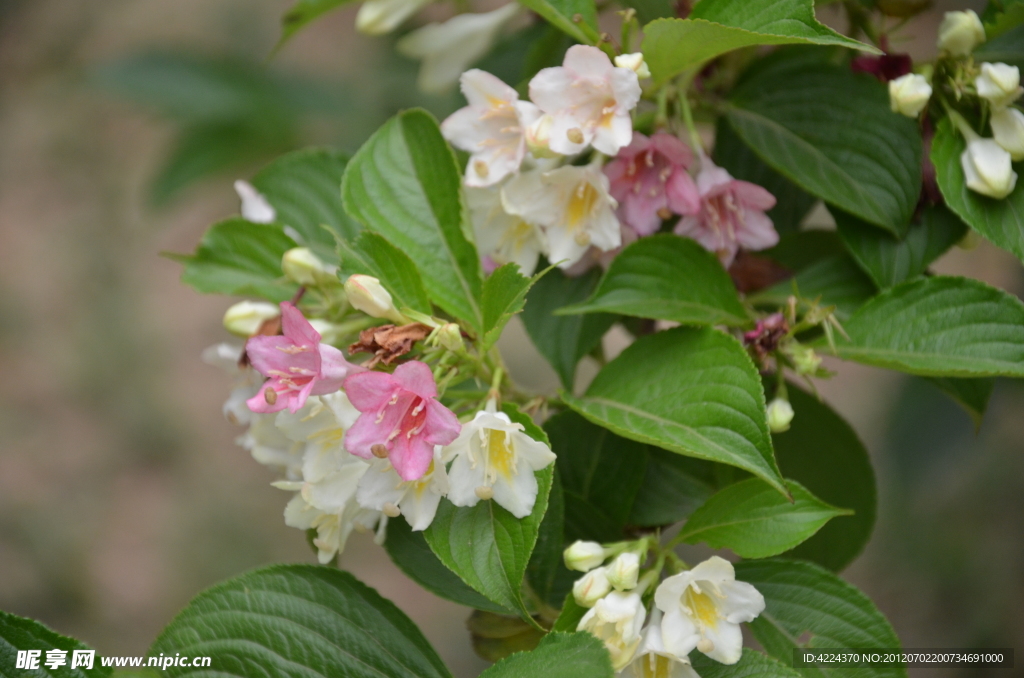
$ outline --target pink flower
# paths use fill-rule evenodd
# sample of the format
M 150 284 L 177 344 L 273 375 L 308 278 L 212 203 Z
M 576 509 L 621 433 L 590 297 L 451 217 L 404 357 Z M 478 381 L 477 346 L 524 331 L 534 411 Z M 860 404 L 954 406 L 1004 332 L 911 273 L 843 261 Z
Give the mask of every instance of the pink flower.
M 696 183 L 701 199 L 700 212 L 695 215 L 683 217 L 674 229 L 676 234 L 693 238 L 705 248 L 717 254 L 725 267 L 730 265 L 740 247 L 750 250 L 761 250 L 775 245 L 779 238 L 770 219 L 764 212 L 772 208 L 777 203 L 775 197 L 762 187 L 752 183 L 734 179 L 726 170 L 717 166 L 706 156 L 701 158 L 701 169 L 697 176 Z
M 254 336 L 246 343 L 246 352 L 253 367 L 260 373 L 268 378 L 257 394 L 248 400 L 247 404 L 252 411 L 260 413 L 278 412 L 286 408 L 293 413 L 302 408 L 310 395 L 325 395 L 338 391 L 346 376 L 363 368 L 348 363 L 339 349 L 320 343 L 321 337 L 293 304 L 284 301 L 280 304 L 282 312 L 283 336 Z
M 642 236 L 651 235 L 670 214 L 691 215 L 699 212 L 701 203 L 697 188 L 687 171 L 692 161 L 692 155 L 688 147 L 675 136 L 659 132 L 649 138 L 635 131 L 632 140 L 604 170 L 611 183 L 611 194 L 619 203 L 619 218 Z
M 457 438 L 461 428 L 455 414 L 436 400 L 437 390 L 430 368 L 422 362 L 411 361 L 399 366 L 393 374 L 369 371 L 352 375 L 344 381 L 344 389 L 352 404 L 362 413 L 345 437 L 345 447 L 352 454 L 367 459 L 386 456 L 404 481 L 419 480 L 426 472 L 434 458 L 434 445 L 447 445 Z

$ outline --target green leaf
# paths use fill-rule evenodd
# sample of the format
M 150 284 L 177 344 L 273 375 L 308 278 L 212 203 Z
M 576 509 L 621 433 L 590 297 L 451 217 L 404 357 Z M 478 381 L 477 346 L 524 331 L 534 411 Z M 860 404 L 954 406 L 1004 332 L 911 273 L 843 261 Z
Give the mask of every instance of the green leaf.
M 1024 6 L 1018 5 L 1010 8 L 991 25 L 985 27 L 989 39 L 975 49 L 973 55 L 976 63 L 988 62 L 1005 63 L 1019 67 L 1024 67 L 1024 26 L 1022 22 L 1024 18 Z
M 552 632 L 562 632 L 571 633 L 576 632 L 580 622 L 588 610 L 577 603 L 573 595 L 570 592 L 566 597 L 560 613 L 552 628 Z
M 645 527 L 668 525 L 684 519 L 706 501 L 714 493 L 714 484 L 711 479 L 713 467 L 710 462 L 681 456 L 659 448 L 648 446 L 648 460 L 644 479 L 634 501 L 629 517 L 629 524 Z
M 565 389 L 572 389 L 577 365 L 581 359 L 599 345 L 602 337 L 618 317 L 611 314 L 590 314 L 579 316 L 554 316 L 555 310 L 569 303 L 581 301 L 591 295 L 601 277 L 601 271 L 593 269 L 578 277 L 568 277 L 558 268 L 552 270 L 535 283 L 528 296 L 528 301 L 522 314 L 523 323 L 533 343 L 555 370 Z
M 551 633 L 544 638 L 535 650 L 512 654 L 480 674 L 480 678 L 525 678 L 537 676 L 552 678 L 614 678 L 610 657 L 602 642 L 590 633 Z
M 539 530 L 536 544 L 527 567 L 526 578 L 533 591 L 546 603 L 557 608 L 569 592 L 576 575 L 568 570 L 564 563 L 563 552 L 565 545 L 565 500 L 559 473 L 557 467 L 553 474 L 547 509 Z
M 846 37 L 819 23 L 814 17 L 813 0 L 705 0 L 696 6 L 688 19 L 660 19 L 645 26 L 642 51 L 656 81 L 661 82 L 722 54 L 736 49 L 757 45 L 808 44 L 842 46 L 879 54 L 877 49 Z
M 341 179 L 348 159 L 346 154 L 331 149 L 309 148 L 284 155 L 267 166 L 254 176 L 251 183 L 273 206 L 277 214 L 276 221 L 293 229 L 301 238 L 299 244 L 310 248 L 323 260 L 334 263 L 336 258 L 335 247 L 337 238 L 353 240 L 361 228 L 345 213 L 340 194 Z
M 745 581 L 755 586 L 765 599 L 767 609 L 749 625 L 755 637 L 769 654 L 784 663 L 791 665 L 794 647 L 827 648 L 900 648 L 899 641 L 890 624 L 865 595 L 827 570 L 808 562 L 775 559 L 743 562 L 735 566 L 737 580 Z M 906 678 L 906 667 L 901 664 L 876 664 L 869 667 L 837 668 L 824 673 L 813 667 L 799 672 L 807 676 L 829 675 L 838 678 Z M 809 640 L 798 645 L 797 640 L 809 636 Z
M 723 117 L 719 119 L 716 129 L 714 151 L 714 161 L 728 171 L 734 178 L 760 185 L 769 191 L 776 199 L 776 206 L 767 212 L 773 223 L 775 229 L 781 236 L 797 232 L 801 224 L 817 200 L 763 162 L 751 149 L 746 146 Z
M 659 234 L 634 241 L 615 258 L 592 297 L 586 301 L 558 310 L 557 315 L 599 312 L 607 312 L 693 324 L 742 326 L 750 322 L 729 276 L 717 258 L 693 240 L 669 234 Z
M 792 658 L 785 664 L 752 649 L 744 648 L 739 662 L 732 665 L 726 665 L 711 659 L 700 653 L 691 653 L 690 658 L 694 669 L 701 678 L 800 678 L 801 674 L 790 666 Z
M 976 432 L 980 427 L 996 381 L 992 378 L 978 378 L 974 379 L 939 377 L 931 377 L 926 379 L 961 405 L 971 418 L 974 423 Z
M 960 158 L 966 147 L 963 137 L 957 132 L 948 119 L 944 118 L 938 124 L 932 144 L 931 160 L 935 166 L 939 187 L 948 207 L 977 232 L 999 247 L 1024 260 L 1024 181 L 1019 181 L 1014 191 L 1004 199 L 997 200 L 983 196 L 967 189 Z
M 830 257 L 844 257 L 848 255 L 843 243 L 836 231 L 816 230 L 806 230 L 782 236 L 779 243 L 774 247 L 766 250 L 762 250 L 759 254 L 770 258 L 792 271 L 800 271 L 821 260 Z
M 834 507 L 820 500 L 797 482 L 786 480 L 786 486 L 792 498 L 792 503 L 775 489 L 756 477 L 726 487 L 713 496 L 690 516 L 680 534 L 680 539 L 688 544 L 705 543 L 714 548 L 727 548 L 745 558 L 764 558 L 777 555 L 807 540 L 831 519 L 841 515 L 849 515 L 851 511 Z
M 852 427 L 827 405 L 791 383 L 787 390 L 795 415 L 789 430 L 773 436 L 777 460 L 784 474 L 801 483 L 821 499 L 833 505 L 854 510 L 853 514 L 835 517 L 812 537 L 786 555 L 813 561 L 833 571 L 842 570 L 854 560 L 869 540 L 875 521 L 877 506 L 876 482 L 868 452 Z
M 773 66 L 762 70 L 756 78 L 747 79 L 733 91 L 727 115 L 730 125 L 750 148 L 755 150 L 766 163 L 812 195 L 898 235 L 903 233 L 916 206 L 921 186 L 921 134 L 915 121 L 891 112 L 886 87 L 868 75 L 851 73 L 848 67 L 781 60 Z
M 281 269 L 281 260 L 284 253 L 297 245 L 278 224 L 255 224 L 239 218 L 232 218 L 213 225 L 204 235 L 193 255 L 171 255 L 184 264 L 182 281 L 202 293 L 259 296 L 276 302 L 285 301 L 293 296 L 298 287 L 284 279 Z
M 91 650 L 88 646 L 78 640 L 58 634 L 39 622 L 0 611 L 0 676 L 23 676 L 29 678 L 96 678 L 100 676 L 111 676 L 112 670 L 108 667 L 102 667 L 100 657 L 94 657 L 92 670 L 87 670 L 80 667 L 71 669 L 74 650 Z M 39 668 L 34 670 L 16 668 L 18 650 L 41 650 L 38 658 Z M 62 650 L 66 652 L 64 665 L 52 670 L 45 665 L 48 650 Z
M 958 217 L 942 206 L 927 207 L 918 220 L 911 224 L 905 236 L 900 239 L 837 209 L 831 210 L 836 222 L 838 231 L 848 249 L 855 259 L 882 290 L 916 277 L 925 272 L 930 264 L 964 237 L 967 227 Z
M 870 278 L 866 275 L 848 254 L 821 259 L 800 271 L 794 278 L 752 295 L 749 299 L 757 305 L 784 306 L 790 294 L 811 301 L 819 298 L 822 306 L 834 305 L 836 317 L 844 321 L 848 318 L 869 299 L 876 294 L 876 289 Z
M 505 326 L 512 316 L 521 311 L 526 301 L 526 295 L 533 283 L 533 279 L 523 276 L 520 272 L 517 264 L 510 263 L 497 268 L 484 282 L 481 301 L 483 317 L 483 351 L 488 350 L 499 338 Z
M 855 313 L 843 326 L 849 338 L 839 335 L 835 337 L 836 355 L 844 359 L 925 376 L 973 377 L 994 376 L 1024 376 L 1024 304 L 1014 296 L 973 279 L 938 276 L 903 283 L 877 296 Z
M 281 18 L 282 33 L 277 44 L 274 48 L 275 52 L 295 34 L 307 25 L 327 12 L 347 4 L 352 0 L 298 0 Z
M 742 346 L 732 337 L 714 329 L 676 328 L 640 338 L 600 371 L 583 397 L 561 394 L 566 403 L 589 420 L 629 439 L 651 444 L 682 454 L 735 466 L 763 478 L 783 493 L 787 493 L 775 462 L 768 432 L 764 395 L 756 369 Z
M 565 538 L 568 543 L 578 539 L 602 542 L 616 541 L 623 538 L 623 531 L 628 522 L 631 509 L 644 478 L 648 455 L 648 446 L 634 441 L 622 438 L 570 411 L 566 411 L 551 418 L 544 425 L 551 440 L 565 499 Z
M 436 120 L 424 110 L 410 110 L 395 116 L 375 133 L 349 162 L 342 184 L 343 201 L 349 214 L 405 252 L 417 265 L 428 292 L 435 303 L 448 313 L 467 322 L 478 331 L 483 330 L 480 303 L 482 275 L 476 249 L 466 236 L 466 211 L 461 192 L 461 176 L 453 154 L 441 134 Z
M 535 624 L 523 599 L 522 589 L 525 573 L 537 540 L 540 527 L 548 506 L 548 496 L 551 488 L 553 468 L 549 467 L 535 473 L 538 484 L 538 492 L 532 513 L 521 520 L 493 501 L 480 501 L 475 507 L 456 507 L 443 498 L 433 522 L 424 533 L 427 543 L 442 562 L 472 588 L 500 606 L 516 611 L 525 621 Z M 523 423 L 529 436 L 546 442 L 546 435 L 512 405 L 506 404 L 503 410 L 514 422 Z
M 358 274 L 369 275 L 377 278 L 390 293 L 397 308 L 408 308 L 428 315 L 432 314 L 432 307 L 419 272 L 410 258 L 381 235 L 370 231 L 363 231 L 351 242 L 341 239 L 337 241 L 340 260 L 339 277 L 345 281 L 349 275 Z
M 215 586 L 198 595 L 160 634 L 148 654 L 210 656 L 212 668 L 169 667 L 166 675 L 211 674 L 241 676 L 268 675 L 304 678 L 314 675 L 365 678 L 451 677 L 450 673 L 414 624 L 396 606 L 346 572 L 327 567 L 300 565 L 275 565 L 246 573 Z
M 384 546 L 392 560 L 409 578 L 427 590 L 442 598 L 469 607 L 501 614 L 515 614 L 515 612 L 492 602 L 468 586 L 453 572 L 445 566 L 431 550 L 421 532 L 413 532 L 406 520 L 392 520 L 387 527 L 387 536 Z
M 594 0 L 519 0 L 521 5 L 525 6 L 574 39 L 581 43 L 588 44 L 594 44 L 594 38 L 598 35 L 597 12 Z

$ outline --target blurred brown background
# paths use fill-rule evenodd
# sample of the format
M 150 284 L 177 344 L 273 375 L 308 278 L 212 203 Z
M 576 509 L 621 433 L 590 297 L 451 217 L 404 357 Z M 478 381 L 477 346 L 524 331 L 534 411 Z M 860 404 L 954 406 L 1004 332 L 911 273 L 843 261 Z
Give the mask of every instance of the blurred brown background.
M 178 283 L 179 265 L 159 256 L 160 251 L 191 251 L 209 223 L 238 209 L 230 183 L 283 149 L 324 142 L 352 150 L 390 113 L 414 102 L 415 65 L 393 55 L 389 40 L 366 38 L 353 33 L 354 6 L 329 15 L 292 40 L 270 64 L 271 85 L 261 79 L 286 2 L 265 0 L 0 0 L 0 597 L 0 608 L 41 620 L 61 632 L 80 637 L 106 655 L 141 655 L 165 623 L 197 592 L 219 580 L 268 562 L 313 562 L 302 535 L 281 521 L 287 494 L 268 486 L 272 476 L 232 443 L 238 433 L 219 413 L 229 385 L 221 373 L 198 360 L 203 347 L 227 338 L 219 321 L 230 300 L 200 296 Z M 908 647 L 1013 646 L 1024 652 L 1024 388 L 1001 381 L 978 436 L 966 415 L 923 382 L 843 363 L 839 377 L 821 387 L 827 399 L 854 424 L 874 455 L 880 486 L 880 521 L 868 550 L 844 575 L 876 600 Z M 417 622 L 457 676 L 474 676 L 486 665 L 471 653 L 463 623 L 467 610 L 436 599 L 405 579 L 369 539 L 358 535 L 345 552 L 342 565 L 397 603 Z M 171 64 L 233 64 L 271 99 L 240 104 L 228 95 L 204 92 L 205 81 L 154 77 L 152 51 Z M 977 277 L 1020 294 L 1024 291 L 1020 263 L 984 243 L 973 251 L 953 250 L 936 268 Z M 543 390 L 556 384 L 517 327 L 502 343 L 522 383 Z M 904 45 L 919 57 L 929 57 L 940 12 L 934 9 L 905 32 L 921 39 Z M 280 106 L 278 126 L 253 131 L 248 107 Z M 251 160 L 247 167 L 227 168 L 177 191 L 190 177 L 241 153 Z M 459 104 L 455 94 L 425 101 L 441 115 Z M 239 131 L 235 146 L 220 151 L 219 143 Z M 168 165 L 176 150 L 195 161 Z M 984 674 L 929 670 L 927 676 Z M 294 92 L 280 82 L 302 82 Z M 939 3 L 940 10 L 965 4 Z

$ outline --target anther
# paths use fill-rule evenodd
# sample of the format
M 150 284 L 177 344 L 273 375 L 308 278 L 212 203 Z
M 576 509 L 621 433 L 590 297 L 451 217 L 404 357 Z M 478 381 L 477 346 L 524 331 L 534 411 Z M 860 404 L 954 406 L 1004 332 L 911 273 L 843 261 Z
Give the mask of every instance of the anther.
M 272 406 L 276 404 L 278 398 L 278 394 L 275 390 L 271 388 L 267 388 L 264 392 L 265 401 L 268 405 Z
M 701 638 L 698 642 L 696 648 L 699 651 L 706 654 L 713 651 L 715 647 L 714 643 L 710 639 L 706 638 Z
M 658 217 L 664 220 L 668 219 L 672 216 L 672 212 L 666 207 L 662 207 L 657 211 Z
M 482 178 L 486 178 L 489 173 L 489 169 L 486 163 L 482 160 L 478 160 L 473 163 L 473 168 L 477 175 Z
M 390 502 L 386 502 L 383 506 L 383 513 L 390 518 L 396 518 L 402 514 L 398 506 Z
M 569 141 L 574 144 L 580 144 L 584 142 L 584 138 L 582 130 L 578 127 L 570 128 L 566 133 L 566 134 Z
M 475 488 L 474 492 L 479 499 L 485 500 L 489 500 L 493 498 L 494 494 L 493 490 L 490 486 L 482 485 Z
M 378 443 L 371 446 L 371 451 L 374 457 L 382 459 L 389 457 L 389 452 L 386 446 Z

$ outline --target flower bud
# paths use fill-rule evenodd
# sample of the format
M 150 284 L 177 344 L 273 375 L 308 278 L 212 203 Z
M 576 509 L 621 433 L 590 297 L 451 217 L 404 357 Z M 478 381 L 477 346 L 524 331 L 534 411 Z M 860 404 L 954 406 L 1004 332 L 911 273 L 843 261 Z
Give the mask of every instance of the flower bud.
M 528 149 L 532 155 L 538 158 L 551 158 L 558 157 L 558 154 L 550 150 L 549 146 L 550 140 L 550 131 L 553 121 L 553 117 L 549 114 L 543 114 L 527 126 L 525 132 L 525 139 Z
M 634 71 L 637 75 L 639 79 L 651 78 L 651 73 L 645 61 L 642 53 L 638 52 L 637 53 L 625 54 L 615 57 L 614 62 L 616 67 L 625 68 Z
M 776 433 L 784 432 L 788 430 L 794 417 L 794 411 L 790 403 L 786 400 L 779 398 L 775 398 L 767 405 L 767 415 L 769 428 L 771 432 Z
M 405 324 L 408 320 L 399 313 L 395 307 L 390 293 L 383 287 L 378 279 L 371 276 L 355 274 L 349 277 L 343 285 L 349 301 L 353 307 L 375 318 L 387 318 L 398 324 Z
M 794 341 L 789 348 L 789 352 L 793 360 L 795 368 L 798 374 L 805 375 L 812 375 L 816 373 L 819 368 L 822 361 L 821 357 L 810 347 L 798 343 Z
M 465 351 L 465 346 L 461 334 L 461 329 L 457 323 L 448 323 L 439 328 L 437 338 L 439 344 L 447 350 L 457 353 L 461 353 Z
M 606 557 L 606 550 L 597 542 L 578 540 L 565 549 L 563 556 L 566 566 L 571 570 L 587 572 L 601 565 Z
M 986 63 L 981 65 L 981 74 L 976 77 L 975 86 L 979 97 L 988 100 L 994 109 L 1004 108 L 1013 102 L 1024 92 L 1020 85 L 1020 73 L 1018 67 L 1000 63 Z
M 611 591 L 611 585 L 607 576 L 607 568 L 599 567 L 590 571 L 574 583 L 572 590 L 574 598 L 580 606 L 588 608 L 593 607 L 601 599 Z
M 330 269 L 308 248 L 300 247 L 286 251 L 282 259 L 282 269 L 286 277 L 300 285 L 309 286 L 316 286 L 331 282 L 335 280 L 334 270 Z
M 1009 152 L 1013 161 L 1024 160 L 1024 115 L 1021 111 L 1014 108 L 1004 108 L 992 112 L 991 123 L 994 140 L 1005 150 Z
M 932 93 L 932 88 L 925 78 L 921 75 L 910 73 L 889 82 L 889 88 L 890 102 L 892 111 L 909 117 L 916 118 L 928 103 Z
M 976 46 L 985 41 L 985 33 L 984 28 L 977 14 L 972 10 L 947 12 L 939 28 L 938 48 L 955 56 L 965 56 L 971 53 Z
M 633 589 L 637 586 L 640 566 L 640 559 L 638 553 L 624 552 L 615 558 L 610 564 L 607 569 L 607 577 L 611 585 L 616 589 L 621 591 Z
M 351 330 L 343 326 L 323 319 L 309 318 L 308 321 L 315 331 L 321 335 L 321 341 L 326 344 L 337 345 L 351 333 Z
M 381 35 L 391 32 L 407 19 L 432 1 L 430 0 L 366 0 L 359 9 L 356 19 L 356 30 L 368 35 Z
M 237 180 L 233 185 L 241 201 L 240 213 L 244 219 L 256 223 L 273 223 L 276 219 L 276 211 L 263 195 L 251 184 L 242 180 Z
M 235 304 L 228 309 L 223 317 L 223 325 L 228 332 L 241 337 L 250 337 L 256 334 L 264 322 L 280 315 L 280 310 L 277 305 L 265 302 L 242 301 Z
M 1012 192 L 1016 183 L 1017 175 L 1012 169 L 1010 153 L 1005 150 L 993 139 L 978 138 L 968 142 L 966 150 L 962 153 L 960 158 L 965 177 L 965 181 L 968 188 L 980 194 L 999 199 L 1004 198 Z

